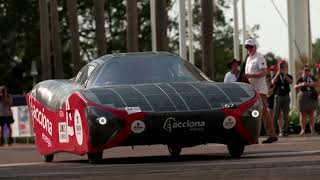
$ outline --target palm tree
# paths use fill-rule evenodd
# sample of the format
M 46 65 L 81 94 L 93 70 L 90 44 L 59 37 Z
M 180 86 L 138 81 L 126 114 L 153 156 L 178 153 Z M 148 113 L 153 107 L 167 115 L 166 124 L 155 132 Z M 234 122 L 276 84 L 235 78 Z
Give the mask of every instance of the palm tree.
M 162 51 L 168 51 L 168 42 L 167 31 L 168 17 L 166 7 L 167 5 L 166 0 L 156 0 L 156 32 L 157 46 L 157 50 Z
M 205 74 L 212 79 L 213 75 L 213 66 L 214 62 L 213 55 L 213 8 L 213 0 L 201 0 L 201 15 L 202 13 L 201 20 L 202 24 L 201 25 L 201 29 L 202 35 L 201 39 L 202 53 L 202 69 Z
M 51 20 L 51 27 L 52 41 L 51 39 L 53 53 L 54 63 L 54 77 L 57 78 L 64 78 L 63 64 L 62 57 L 61 43 L 60 34 L 60 29 L 59 20 L 58 9 L 57 0 L 51 0 L 50 6 Z
M 138 15 L 137 4 L 137 0 L 127 0 L 126 13 L 127 11 L 127 25 L 128 23 L 127 32 L 127 51 L 130 52 L 134 52 L 138 51 Z
M 99 57 L 106 54 L 107 50 L 106 38 L 105 29 L 105 23 L 104 8 L 105 0 L 93 0 L 94 8 L 95 19 L 95 23 L 96 29 L 95 28 L 96 34 L 96 38 L 98 53 L 98 57 Z
M 51 68 L 50 45 L 50 39 L 49 22 L 48 9 L 47 0 L 39 0 L 40 21 L 40 27 L 41 47 L 41 78 L 42 80 L 51 79 Z
M 79 70 L 81 66 L 80 61 L 80 46 L 78 26 L 77 11 L 77 0 L 67 0 L 68 16 L 70 33 L 71 35 L 71 39 L 72 57 L 73 71 L 73 75 L 77 75 L 76 74 Z

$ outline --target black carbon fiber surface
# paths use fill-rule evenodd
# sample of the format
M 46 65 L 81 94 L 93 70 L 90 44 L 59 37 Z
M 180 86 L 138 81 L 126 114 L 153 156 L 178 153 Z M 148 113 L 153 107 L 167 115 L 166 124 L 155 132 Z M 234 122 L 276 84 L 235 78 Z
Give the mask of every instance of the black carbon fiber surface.
M 161 112 L 184 111 L 202 111 L 219 109 L 232 105 L 238 105 L 249 100 L 255 96 L 255 92 L 250 88 L 245 86 L 249 85 L 235 83 L 231 84 L 227 84 L 210 82 L 194 82 L 190 83 L 169 83 L 153 84 L 131 85 L 104 87 L 94 88 L 82 91 L 82 92 L 90 101 L 115 108 L 138 107 L 143 111 Z

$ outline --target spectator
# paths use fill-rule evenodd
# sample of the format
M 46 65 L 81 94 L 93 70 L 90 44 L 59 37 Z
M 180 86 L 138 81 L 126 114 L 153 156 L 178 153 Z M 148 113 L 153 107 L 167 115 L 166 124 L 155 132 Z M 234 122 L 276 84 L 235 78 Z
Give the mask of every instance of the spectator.
M 10 145 L 13 143 L 12 132 L 11 124 L 14 122 L 12 115 L 11 108 L 10 110 L 12 103 L 12 97 L 8 92 L 6 87 L 4 86 L 0 86 L 0 122 L 1 130 L 0 143 L 1 147 L 4 143 L 4 127 L 6 124 L 9 130 L 8 144 Z
M 237 80 L 237 78 L 239 73 L 239 69 L 240 61 L 236 60 L 237 59 L 233 59 L 227 64 L 227 68 L 228 67 L 230 71 L 226 73 L 224 80 L 224 83 L 229 83 L 238 81 Z
M 262 118 L 266 132 L 266 133 L 268 137 L 266 140 L 262 141 L 262 143 L 272 143 L 279 140 L 274 130 L 274 124 L 267 107 L 267 100 L 268 88 L 266 79 L 267 71 L 267 64 L 265 59 L 261 53 L 257 52 L 257 45 L 254 39 L 249 39 L 245 41 L 245 46 L 248 52 L 248 57 L 246 61 L 245 72 L 245 77 L 248 78 L 248 79 L 250 83 L 258 93 L 259 93 L 263 103 Z
M 271 83 L 273 76 L 274 78 L 274 73 L 272 73 L 276 70 L 275 69 L 274 70 L 272 66 L 268 68 L 268 73 L 266 77 L 267 81 L 268 91 L 268 96 L 267 94 L 268 100 L 268 109 L 272 118 L 273 118 L 273 114 L 274 100 L 274 87 L 272 83 Z
M 274 118 L 273 116 L 274 124 L 275 128 L 279 128 L 280 134 L 279 132 L 279 137 L 288 136 L 289 131 L 288 122 L 288 118 L 290 107 L 290 95 L 289 97 L 290 89 L 290 84 L 292 84 L 293 79 L 291 75 L 288 74 L 288 70 L 287 65 L 285 61 L 280 61 L 277 74 L 275 76 L 272 80 L 272 84 L 274 85 L 274 91 L 275 95 L 274 104 Z M 281 112 L 283 113 L 283 124 L 279 124 L 278 120 Z
M 315 77 L 318 83 L 318 85 L 319 86 L 315 87 L 316 92 L 319 94 L 320 92 L 320 88 L 319 84 L 320 80 L 320 64 L 316 64 L 316 67 L 317 73 L 316 77 Z M 320 114 L 320 96 L 318 99 L 316 111 L 316 115 L 315 116 L 317 117 L 316 120 L 319 118 Z
M 300 122 L 301 130 L 300 135 L 304 135 L 305 133 L 306 121 L 308 115 L 310 120 L 309 123 L 311 134 L 316 134 L 315 129 L 315 115 L 314 113 L 316 109 L 318 97 L 318 95 L 315 89 L 317 85 L 315 78 L 311 75 L 310 70 L 308 66 L 304 66 L 303 73 L 303 75 L 298 79 L 296 84 L 295 87 L 298 93 L 297 97 L 298 101 L 298 109 L 300 113 Z

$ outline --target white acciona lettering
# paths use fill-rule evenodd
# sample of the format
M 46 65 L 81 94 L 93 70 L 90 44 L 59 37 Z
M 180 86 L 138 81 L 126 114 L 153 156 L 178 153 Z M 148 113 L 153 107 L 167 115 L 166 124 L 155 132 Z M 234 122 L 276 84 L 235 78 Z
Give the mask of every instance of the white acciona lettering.
M 49 118 L 48 119 L 44 113 L 44 108 L 41 110 L 43 111 L 41 111 L 32 104 L 32 100 L 30 98 L 30 103 L 29 103 L 31 107 L 31 114 L 34 120 L 35 121 L 46 131 L 47 131 L 50 136 L 52 136 L 52 123 Z
M 178 121 L 174 118 L 171 117 L 167 119 L 166 120 L 163 127 L 164 129 L 170 132 L 173 130 L 171 129 L 184 128 L 200 128 L 200 129 L 205 127 L 205 121 L 191 121 L 189 120 L 181 122 L 176 122 Z

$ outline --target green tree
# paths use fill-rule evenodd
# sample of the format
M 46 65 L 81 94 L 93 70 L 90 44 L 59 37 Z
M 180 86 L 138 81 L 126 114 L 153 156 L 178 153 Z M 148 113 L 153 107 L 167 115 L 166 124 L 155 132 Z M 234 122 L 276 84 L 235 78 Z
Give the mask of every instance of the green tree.
M 216 81 L 223 81 L 224 75 L 228 71 L 227 66 L 228 61 L 233 58 L 233 29 L 230 25 L 232 20 L 227 21 L 224 14 L 224 10 L 228 9 L 231 2 L 222 0 L 215 1 L 213 21 L 214 22 L 213 27 L 213 40 L 212 44 L 213 48 L 214 66 L 214 70 L 212 74 L 211 78 Z M 194 38 L 195 42 L 193 46 L 195 50 L 195 65 L 201 69 L 201 62 L 202 56 L 200 46 L 198 42 L 200 42 L 202 37 L 201 30 L 201 9 L 199 0 L 195 0 L 194 3 L 193 15 L 194 23 Z
M 1 83 L 6 83 L 15 93 L 28 92 L 32 87 L 32 78 L 30 74 L 31 61 L 36 60 L 40 71 L 41 63 L 40 59 L 41 55 L 39 13 L 39 0 L 22 0 L 16 1 L 0 0 L 0 57 L 1 61 L 0 66 L 0 79 Z M 224 18 L 223 10 L 228 8 L 228 1 L 221 0 L 217 0 L 214 10 L 213 52 L 215 60 L 214 80 L 221 80 L 227 70 L 226 65 L 228 60 L 233 57 L 232 36 L 232 29 Z M 106 20 L 105 25 L 107 30 L 106 34 L 107 44 L 107 53 L 126 52 L 126 31 L 127 27 L 126 18 L 126 0 L 108 0 L 104 5 L 104 15 Z M 78 27 L 80 45 L 79 50 L 79 55 L 83 61 L 90 61 L 98 56 L 98 52 L 96 38 L 93 1 L 77 0 L 76 8 L 79 26 Z M 61 43 L 64 77 L 69 78 L 73 77 L 72 63 L 72 51 L 71 34 L 69 30 L 68 9 L 67 3 L 71 0 L 62 0 L 57 2 L 57 6 L 60 29 Z M 151 51 L 151 45 L 150 6 L 150 0 L 137 0 L 138 16 L 138 31 L 139 51 Z M 167 0 L 165 7 L 165 15 L 169 12 L 166 25 L 167 41 L 170 52 L 178 52 L 178 25 L 177 17 L 172 15 L 174 0 Z M 201 68 L 201 16 L 200 0 L 194 0 L 194 24 L 195 40 L 194 44 L 196 65 Z M 83 65 L 84 62 L 80 61 L 79 66 Z M 36 79 L 40 82 L 40 77 Z

